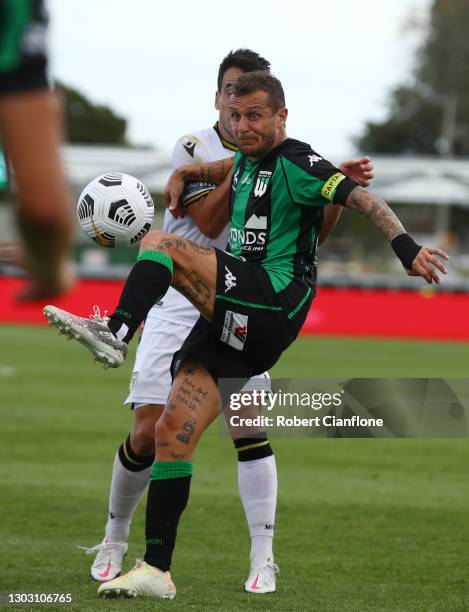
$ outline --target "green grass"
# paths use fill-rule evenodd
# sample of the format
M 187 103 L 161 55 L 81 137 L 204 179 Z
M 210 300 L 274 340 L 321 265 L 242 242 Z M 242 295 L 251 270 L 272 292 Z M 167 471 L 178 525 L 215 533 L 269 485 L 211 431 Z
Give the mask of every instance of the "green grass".
M 388 611 L 469 610 L 469 534 L 468 445 L 465 439 L 398 440 L 276 439 L 274 443 L 279 471 L 279 497 L 275 545 L 276 559 L 281 568 L 277 594 L 265 596 L 247 595 L 241 590 L 248 568 L 249 540 L 237 491 L 235 454 L 230 441 L 219 436 L 216 426 L 207 432 L 198 449 L 190 503 L 181 523 L 173 573 L 179 591 L 175 602 L 131 601 L 102 601 L 96 598 L 96 584 L 89 577 L 90 558 L 75 547 L 100 542 L 105 521 L 110 470 L 115 449 L 128 433 L 131 414 L 120 404 L 125 394 L 132 358 L 120 370 L 103 372 L 73 343 L 67 343 L 47 328 L 0 326 L 0 395 L 1 419 L 0 470 L 0 537 L 2 556 L 0 591 L 74 592 L 79 610 L 273 610 Z M 298 340 L 274 369 L 276 377 L 410 376 L 461 377 L 468 376 L 469 344 L 315 338 Z M 144 503 L 134 519 L 126 569 L 143 553 Z M 38 606 L 11 609 L 46 609 Z

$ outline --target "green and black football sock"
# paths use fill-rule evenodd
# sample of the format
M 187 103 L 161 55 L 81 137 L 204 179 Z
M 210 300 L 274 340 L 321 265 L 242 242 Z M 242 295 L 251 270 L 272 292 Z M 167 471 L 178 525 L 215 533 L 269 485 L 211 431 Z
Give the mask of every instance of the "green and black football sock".
M 126 281 L 117 307 L 110 317 L 108 324 L 109 329 L 118 339 L 127 343 L 130 341 L 149 311 L 159 299 L 165 295 L 171 283 L 173 272 L 173 260 L 165 253 L 148 249 L 141 252 Z
M 185 461 L 155 461 L 152 468 L 147 500 L 146 521 L 146 552 L 144 558 L 145 562 L 163 571 L 169 571 L 176 538 L 177 530 L 180 517 L 188 502 L 192 472 L 192 463 Z

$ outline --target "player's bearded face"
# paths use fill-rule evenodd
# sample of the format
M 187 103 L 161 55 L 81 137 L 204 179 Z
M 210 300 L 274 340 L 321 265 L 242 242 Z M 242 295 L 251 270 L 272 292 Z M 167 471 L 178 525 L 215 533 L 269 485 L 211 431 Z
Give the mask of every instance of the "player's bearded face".
M 242 153 L 253 159 L 260 159 L 285 138 L 285 127 L 286 111 L 285 107 L 276 112 L 271 109 L 268 92 L 259 91 L 243 96 L 232 96 L 230 103 L 231 124 L 236 143 Z

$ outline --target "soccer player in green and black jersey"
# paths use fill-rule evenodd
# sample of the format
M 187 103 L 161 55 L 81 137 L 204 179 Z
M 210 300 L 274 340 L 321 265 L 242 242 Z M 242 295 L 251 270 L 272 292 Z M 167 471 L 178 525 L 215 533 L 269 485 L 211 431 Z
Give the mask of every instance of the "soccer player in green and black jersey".
M 181 180 L 217 183 L 221 192 L 226 194 L 226 219 L 231 218 L 230 253 L 196 243 L 173 234 L 150 232 L 143 240 L 139 257 L 126 282 L 117 308 L 108 321 L 89 321 L 51 306 L 45 308 L 45 314 L 57 328 L 84 344 L 104 365 L 117 366 L 123 362 L 128 343 L 151 307 L 167 290 L 170 284 L 187 297 L 202 315 L 173 360 L 173 382 L 166 408 L 156 426 L 156 458 L 152 470 L 147 503 L 146 538 L 147 547 L 144 559 L 127 574 L 101 585 L 98 592 L 105 596 L 144 595 L 163 598 L 174 598 L 176 591 L 169 572 L 179 519 L 188 501 L 194 449 L 202 433 L 218 414 L 221 400 L 217 384 L 220 378 L 246 378 L 270 368 L 296 337 L 309 309 L 314 294 L 313 263 L 324 204 L 329 202 L 345 205 L 369 218 L 386 236 L 409 274 L 421 276 L 431 283 L 440 281 L 436 269 L 446 273 L 445 267 L 436 257 L 449 258 L 442 250 L 421 247 L 415 243 L 386 203 L 359 187 L 316 153 L 307 144 L 287 138 L 285 128 L 287 113 L 282 86 L 276 78 L 265 72 L 252 72 L 241 75 L 234 85 L 230 104 L 232 128 L 240 151 L 234 160 L 182 167 L 172 178 L 167 194 L 173 208 L 182 189 Z

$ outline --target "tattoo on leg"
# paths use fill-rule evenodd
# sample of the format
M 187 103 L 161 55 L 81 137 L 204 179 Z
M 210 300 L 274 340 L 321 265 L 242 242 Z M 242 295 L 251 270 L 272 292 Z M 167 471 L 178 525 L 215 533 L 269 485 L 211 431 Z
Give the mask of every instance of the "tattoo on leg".
M 185 455 L 184 454 L 180 454 L 172 452 L 171 451 L 171 456 L 174 460 L 179 461 L 183 461 L 185 457 Z
M 156 442 L 156 447 L 157 449 L 170 446 L 168 442 Z
M 189 444 L 191 436 L 194 434 L 195 430 L 196 423 L 196 419 L 192 417 L 188 417 L 188 418 L 185 422 L 182 427 L 182 431 L 177 434 L 175 438 L 185 444 Z
M 211 292 L 209 288 L 202 280 L 195 271 L 194 271 L 186 275 L 187 283 L 173 283 L 173 287 L 181 293 L 196 305 L 206 305 L 210 300 L 211 296 Z
M 206 245 L 199 244 L 189 239 L 186 239 L 186 242 L 196 251 L 201 254 L 205 255 L 209 255 L 213 253 L 214 252 L 214 248 Z
M 157 243 L 152 243 L 149 245 L 160 251 L 164 251 L 173 247 L 180 250 L 186 250 L 187 246 L 184 240 L 176 238 L 177 239 L 162 239 Z

